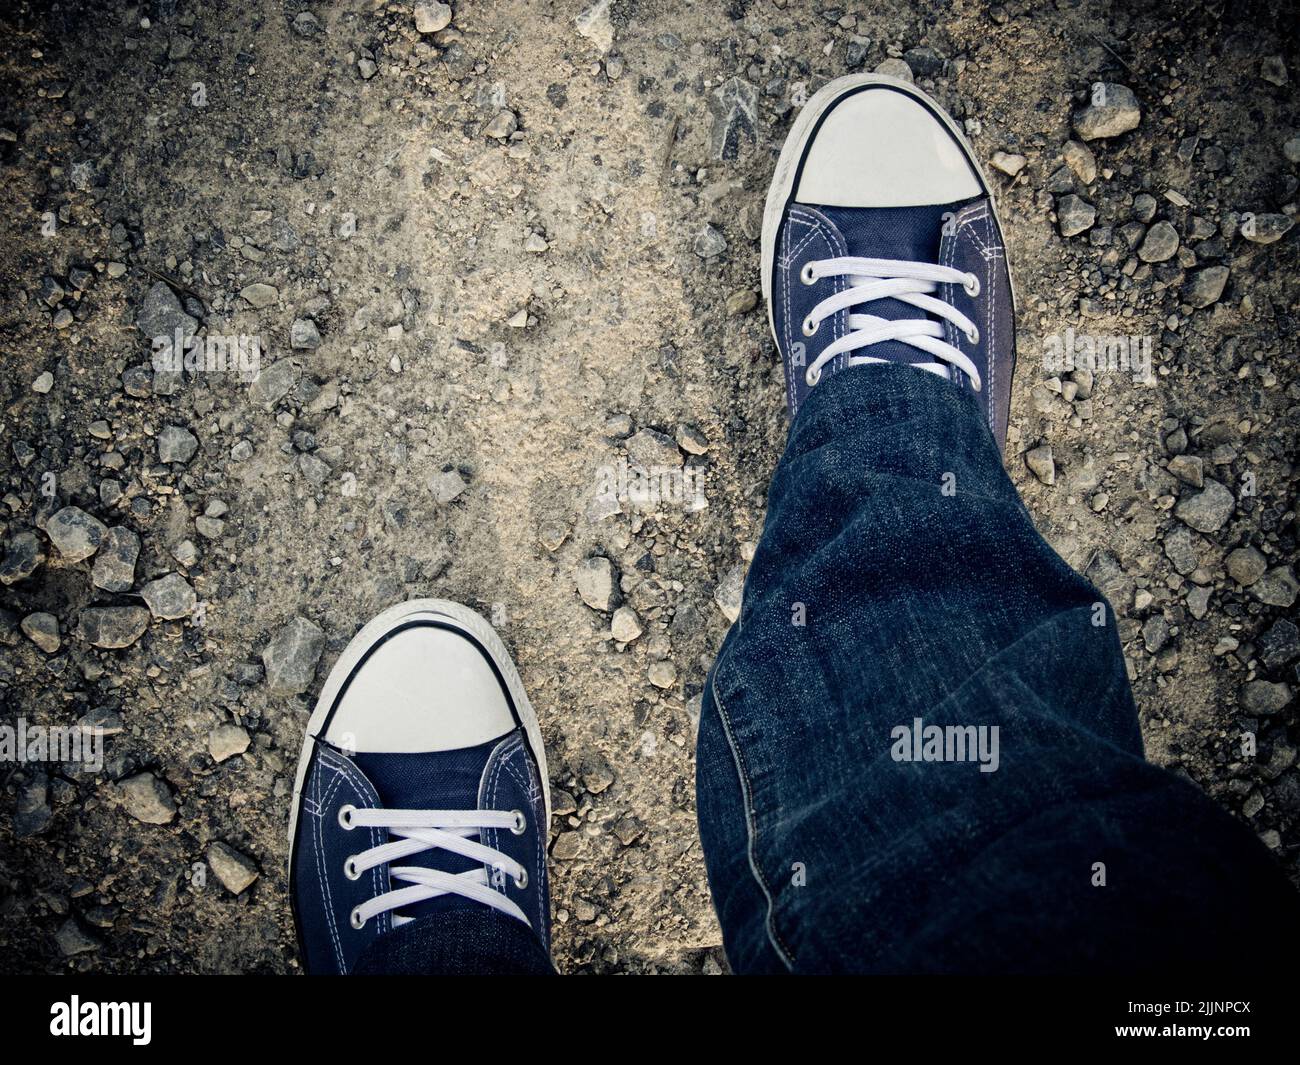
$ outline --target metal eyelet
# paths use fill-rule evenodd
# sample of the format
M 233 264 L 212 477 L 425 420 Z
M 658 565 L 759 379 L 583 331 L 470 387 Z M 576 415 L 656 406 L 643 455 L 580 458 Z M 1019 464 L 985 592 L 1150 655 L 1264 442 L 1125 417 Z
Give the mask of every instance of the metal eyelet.
M 355 805 L 345 804 L 339 808 L 338 815 L 338 821 L 341 827 L 350 832 L 355 826 L 352 820 L 352 816 L 356 811 Z
M 357 867 L 356 860 L 356 856 L 350 856 L 345 860 L 344 867 L 344 873 L 348 880 L 355 881 L 359 879 L 362 874 Z
M 980 334 L 978 328 L 972 328 L 972 330 L 965 334 L 969 343 L 976 346 L 980 340 Z
M 820 322 L 814 323 L 809 316 L 802 322 L 802 329 L 803 335 L 810 337 L 816 334 L 820 326 Z
M 968 274 L 966 282 L 964 284 L 964 290 L 968 296 L 975 297 L 980 294 L 981 288 L 979 278 L 973 274 Z
M 817 279 L 813 263 L 810 261 L 801 269 L 800 276 L 801 280 L 804 285 L 811 285 L 815 283 Z
M 821 374 L 820 369 L 816 369 L 810 368 L 805 375 L 805 382 L 810 387 L 814 387 L 819 382 Z
M 522 812 L 515 809 L 512 813 L 514 817 L 514 824 L 510 827 L 510 831 L 517 836 L 524 834 L 527 827 L 527 822 Z
M 518 878 L 513 879 L 517 889 L 523 889 L 527 887 L 529 882 L 529 878 L 526 870 L 523 870 Z
M 366 922 L 360 915 L 360 907 L 352 909 L 350 916 L 350 925 L 355 930 L 359 930 L 363 928 Z

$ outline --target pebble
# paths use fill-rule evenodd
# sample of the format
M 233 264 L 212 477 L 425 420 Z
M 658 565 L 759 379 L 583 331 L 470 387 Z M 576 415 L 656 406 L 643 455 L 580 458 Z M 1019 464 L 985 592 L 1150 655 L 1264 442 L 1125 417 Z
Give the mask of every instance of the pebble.
M 635 640 L 643 631 L 639 617 L 634 610 L 626 606 L 620 606 L 614 613 L 611 623 L 611 633 L 618 642 L 626 644 Z
M 1056 473 L 1052 448 L 1048 445 L 1042 445 L 1029 450 L 1025 455 L 1025 461 L 1027 466 L 1040 482 L 1046 485 L 1055 485 Z
M 438 2 L 420 2 L 415 5 L 414 12 L 415 29 L 421 34 L 434 34 L 444 29 L 452 22 L 453 10 L 449 4 Z
M 149 611 L 142 607 L 134 606 L 116 606 L 112 607 L 91 607 L 83 609 L 78 619 L 78 636 L 94 646 L 109 649 L 120 649 L 135 643 L 148 628 L 150 617 Z
M 1150 227 L 1136 253 L 1141 261 L 1150 263 L 1166 261 L 1173 257 L 1179 248 L 1180 240 L 1177 231 L 1169 221 L 1161 220 Z
M 726 572 L 714 591 L 714 601 L 729 623 L 735 623 L 740 616 L 746 567 L 742 564 L 736 564 Z
M 1022 155 L 1009 153 L 1002 151 L 996 151 L 991 158 L 991 164 L 994 168 L 1011 177 L 1015 177 L 1021 172 L 1027 163 L 1026 157 Z
M 1204 480 L 1203 469 L 1203 460 L 1199 457 L 1179 454 L 1171 458 L 1168 464 L 1169 472 L 1185 483 L 1198 488 L 1203 487 Z
M 57 651 L 61 644 L 57 620 L 52 614 L 45 612 L 33 612 L 21 620 L 21 631 L 41 650 L 51 654 Z
M 51 391 L 54 383 L 54 377 L 52 373 L 48 371 L 44 371 L 35 378 L 31 385 L 32 390 L 37 393 L 42 395 L 47 394 Z
M 297 382 L 302 370 L 292 360 L 285 358 L 277 361 L 262 369 L 250 385 L 248 394 L 250 403 L 266 408 L 271 407 L 285 397 Z
M 1266 716 L 1279 712 L 1291 701 L 1291 690 L 1286 683 L 1258 679 L 1245 683 L 1240 692 L 1240 704 L 1248 714 Z
M 1204 489 L 1196 494 L 1185 494 L 1179 499 L 1174 512 L 1177 518 L 1198 531 L 1205 533 L 1215 533 L 1225 525 L 1235 510 L 1235 500 L 1231 491 L 1219 482 L 1212 479 L 1206 479 Z
M 694 237 L 693 248 L 696 255 L 703 259 L 709 259 L 714 258 L 723 253 L 728 246 L 724 235 L 711 225 L 705 224 Z
M 1066 164 L 1080 182 L 1085 186 L 1091 184 L 1095 180 L 1097 173 L 1097 165 L 1094 153 L 1085 145 L 1078 141 L 1068 140 L 1062 148 L 1062 156 Z
M 1250 242 L 1263 245 L 1271 244 L 1281 239 L 1294 225 L 1294 219 L 1287 215 L 1275 213 L 1259 213 L 1246 216 L 1240 229 L 1241 235 Z
M 278 289 L 267 283 L 260 282 L 251 284 L 240 290 L 239 295 L 255 309 L 264 309 L 272 305 L 278 300 L 279 294 Z
M 150 341 L 165 338 L 172 343 L 178 330 L 183 339 L 193 335 L 198 326 L 198 321 L 185 312 L 177 295 L 166 283 L 160 281 L 153 284 L 146 293 L 136 318 L 136 327 Z
M 1257 647 L 1260 660 L 1267 669 L 1274 670 L 1281 668 L 1300 656 L 1300 630 L 1295 623 L 1286 619 L 1278 619 L 1271 628 L 1260 636 L 1257 642 Z
M 0 584 L 11 585 L 28 577 L 45 562 L 46 558 L 41 540 L 31 531 L 24 531 L 18 533 L 9 540 L 3 560 L 0 564 Z
M 68 917 L 60 926 L 53 936 L 61 954 L 65 957 L 69 957 L 98 950 L 103 946 L 100 941 L 84 931 L 73 917 Z
M 1073 129 L 1083 141 L 1115 137 L 1136 128 L 1141 122 L 1141 109 L 1136 96 L 1131 89 L 1121 84 L 1103 83 L 1090 88 L 1090 102 L 1073 114 Z
M 1225 288 L 1230 272 L 1228 266 L 1214 265 L 1197 271 L 1190 276 L 1183 293 L 1184 299 L 1194 308 L 1200 309 L 1211 305 L 1219 300 Z
M 121 789 L 124 808 L 129 815 L 142 822 L 150 824 L 168 824 L 176 817 L 177 805 L 168 786 L 153 773 L 143 772 L 122 781 Z
M 602 556 L 594 556 L 580 562 L 576 571 L 576 584 L 578 592 L 583 602 L 592 609 L 604 612 L 613 609 L 616 599 L 615 570 L 610 560 Z
M 483 130 L 484 135 L 492 139 L 503 140 L 509 138 L 518 128 L 518 121 L 515 113 L 507 109 L 503 109 L 496 114 Z
M 153 616 L 163 620 L 174 620 L 189 617 L 197 601 L 197 596 L 190 584 L 180 575 L 173 572 L 144 585 L 140 592 Z
M 250 737 L 247 731 L 241 726 L 229 723 L 225 723 L 214 728 L 207 737 L 208 751 L 215 762 L 220 763 L 230 758 L 245 752 L 250 744 Z
M 119 526 L 109 529 L 103 540 L 98 554 L 92 567 L 91 579 L 94 586 L 110 592 L 125 592 L 130 590 L 134 583 L 136 562 L 139 554 L 141 543 L 139 536 L 130 529 Z
M 95 553 L 107 532 L 107 527 L 97 519 L 75 506 L 68 506 L 61 509 L 50 518 L 46 526 L 46 533 L 65 561 L 72 563 L 84 560 Z
M 159 461 L 165 463 L 186 463 L 193 457 L 199 446 L 197 438 L 185 428 L 175 425 L 166 427 L 158 433 L 157 442 Z
M 301 694 L 310 686 L 315 676 L 316 667 L 325 646 L 325 636 L 319 626 L 307 619 L 297 616 L 288 621 L 269 642 L 262 655 L 267 685 L 272 694 L 283 695 Z
M 736 316 L 752 311 L 758 304 L 758 295 L 753 289 L 741 289 L 731 294 L 726 300 L 726 313 L 730 316 Z
M 314 350 L 320 346 L 321 338 L 318 327 L 315 321 L 309 318 L 298 318 L 293 321 L 290 328 L 290 347 L 295 350 Z
M 458 498 L 469 486 L 455 469 L 447 469 L 435 474 L 430 478 L 429 486 L 434 495 L 436 502 L 441 505 L 447 504 Z
M 1069 237 L 1085 231 L 1093 226 L 1096 215 L 1096 208 L 1072 193 L 1061 197 L 1057 202 L 1058 227 L 1062 236 Z
M 1251 594 L 1262 603 L 1269 606 L 1288 608 L 1295 603 L 1300 590 L 1292 566 L 1282 565 L 1269 570 L 1251 586 Z
M 206 856 L 208 865 L 220 883 L 233 895 L 239 895 L 256 881 L 259 875 L 259 869 L 252 859 L 221 841 L 214 841 L 207 847 Z
M 913 72 L 906 62 L 900 58 L 894 57 L 888 57 L 874 68 L 874 72 L 899 79 L 910 84 L 915 82 Z
M 670 660 L 659 660 L 650 664 L 648 672 L 648 678 L 653 685 L 662 689 L 669 689 L 675 684 L 677 676 L 676 666 Z
M 706 436 L 699 430 L 693 426 L 686 424 L 682 424 L 677 427 L 675 438 L 677 444 L 682 450 L 694 455 L 702 455 L 708 452 L 710 445 Z
M 1225 560 L 1225 568 L 1229 576 L 1241 586 L 1248 587 L 1256 583 L 1264 574 L 1267 568 L 1267 561 L 1264 555 L 1254 547 L 1243 547 L 1230 552 Z

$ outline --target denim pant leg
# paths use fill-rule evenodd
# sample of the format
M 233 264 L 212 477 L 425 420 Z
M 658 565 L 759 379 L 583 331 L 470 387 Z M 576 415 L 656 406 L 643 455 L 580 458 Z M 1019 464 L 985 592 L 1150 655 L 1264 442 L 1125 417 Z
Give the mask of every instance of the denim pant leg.
M 1002 465 L 1000 452 L 972 395 L 923 370 L 878 364 L 824 379 L 797 417 L 771 486 L 765 529 L 749 572 L 741 610 L 706 683 L 697 750 L 698 813 L 706 864 L 730 962 L 736 971 L 1123 971 L 1244 964 L 1296 936 L 1297 897 L 1260 842 L 1190 784 L 1146 761 L 1113 613 L 1095 588 L 1066 565 L 1037 533 Z M 904 760 L 915 720 L 927 725 L 998 728 L 998 763 Z

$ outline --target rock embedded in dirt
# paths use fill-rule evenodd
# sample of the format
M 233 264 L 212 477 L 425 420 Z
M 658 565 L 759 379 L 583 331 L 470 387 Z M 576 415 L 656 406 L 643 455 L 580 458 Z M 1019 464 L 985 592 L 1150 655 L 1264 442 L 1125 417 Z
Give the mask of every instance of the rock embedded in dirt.
M 190 617 L 197 601 L 197 596 L 190 584 L 180 575 L 173 572 L 144 585 L 140 592 L 153 616 L 158 619 L 171 620 Z
M 230 723 L 224 723 L 213 729 L 209 734 L 207 740 L 208 750 L 214 761 L 218 763 L 245 752 L 250 744 L 249 733 L 241 726 Z
M 158 435 L 157 440 L 159 461 L 165 463 L 186 463 L 193 457 L 199 446 L 197 438 L 188 430 L 180 426 L 166 426 Z
M 996 151 L 990 159 L 991 166 L 1010 177 L 1015 177 L 1021 172 L 1027 163 L 1026 156 L 1002 151 Z
M 45 531 L 64 561 L 72 563 L 81 561 L 91 556 L 97 551 L 107 532 L 107 527 L 100 521 L 76 506 L 67 506 L 55 513 L 47 523 Z
M 615 610 L 611 623 L 611 633 L 618 642 L 626 644 L 635 640 L 643 631 L 640 619 L 634 610 L 627 606 L 623 606 Z
M 193 335 L 198 327 L 198 321 L 183 310 L 180 300 L 170 286 L 160 281 L 152 285 L 146 294 L 136 318 L 136 326 L 149 341 L 166 340 L 173 345 L 178 331 L 183 341 Z
M 1147 263 L 1164 262 L 1173 257 L 1178 250 L 1180 243 L 1178 232 L 1168 221 L 1160 220 L 1150 227 L 1137 251 L 1138 258 Z
M 94 646 L 107 649 L 120 649 L 135 643 L 148 628 L 150 617 L 148 609 L 135 606 L 114 606 L 110 607 L 89 607 L 82 610 L 78 620 L 78 634 L 80 638 Z
M 1295 223 L 1291 216 L 1277 213 L 1255 213 L 1244 216 L 1239 232 L 1246 240 L 1263 245 L 1271 244 L 1279 240 L 1288 233 Z
M 57 619 L 49 612 L 34 612 L 21 619 L 21 631 L 41 650 L 51 654 L 57 651 L 61 644 Z
M 124 808 L 129 815 L 144 823 L 159 825 L 170 823 L 176 817 L 177 805 L 168 786 L 151 772 L 142 772 L 123 781 L 120 786 Z
M 257 864 L 250 858 L 222 841 L 214 841 L 207 847 L 206 856 L 209 867 L 222 885 L 233 895 L 239 895 L 255 882 L 260 874 Z
M 725 574 L 715 589 L 714 596 L 715 603 L 730 623 L 735 623 L 740 615 L 746 567 L 742 563 L 731 567 Z
M 102 542 L 92 568 L 91 579 L 94 586 L 109 592 L 123 592 L 131 590 L 135 579 L 135 568 L 141 545 L 139 536 L 127 527 L 118 526 L 109 529 Z
M 1222 295 L 1230 273 L 1228 266 L 1214 265 L 1197 271 L 1190 275 L 1183 291 L 1183 298 L 1194 308 L 1199 309 L 1207 307 L 1218 301 Z
M 250 385 L 248 392 L 249 403 L 269 409 L 286 396 L 298 381 L 301 375 L 301 367 L 295 363 L 293 359 L 286 358 L 277 361 L 261 369 Z
M 1243 547 L 1230 552 L 1225 560 L 1225 568 L 1229 576 L 1241 586 L 1248 587 L 1258 581 L 1264 574 L 1267 568 L 1267 561 L 1263 554 L 1253 547 Z
M 1294 604 L 1300 591 L 1300 585 L 1291 566 L 1283 565 L 1270 569 L 1252 585 L 1250 590 L 1253 597 L 1265 605 L 1288 608 Z
M 55 942 L 62 956 L 67 958 L 101 949 L 103 943 L 83 930 L 74 917 L 68 917 L 60 926 L 54 936 Z
M 1040 482 L 1050 486 L 1055 484 L 1056 474 L 1054 459 L 1052 449 L 1049 445 L 1041 445 L 1026 452 L 1025 457 L 1026 465 Z
M 1243 684 L 1240 694 L 1240 704 L 1246 712 L 1253 715 L 1268 716 L 1278 712 L 1287 706 L 1291 699 L 1291 690 L 1286 683 L 1257 679 Z
M 1174 512 L 1177 518 L 1203 534 L 1216 532 L 1225 525 L 1234 512 L 1236 503 L 1232 492 L 1220 482 L 1206 478 L 1204 489 L 1196 494 L 1184 495 L 1179 499 Z
M 456 469 L 446 469 L 435 474 L 430 478 L 429 486 L 437 503 L 443 505 L 450 503 L 460 496 L 469 487 Z
M 415 4 L 414 11 L 414 18 L 416 30 L 421 34 L 431 34 L 439 32 L 451 24 L 453 17 L 453 9 L 449 4 L 438 2 L 420 2 Z
M 613 609 L 617 599 L 616 574 L 612 563 L 608 558 L 601 556 L 594 556 L 580 562 L 576 571 L 576 586 L 582 601 L 593 610 L 607 612 Z
M 1073 128 L 1083 141 L 1089 141 L 1119 136 L 1138 127 L 1141 121 L 1141 109 L 1136 95 L 1125 85 L 1114 83 L 1098 83 L 1090 88 L 1090 102 L 1073 114 Z
M 279 293 L 278 289 L 268 283 L 258 282 L 249 285 L 240 290 L 239 295 L 255 309 L 265 309 L 278 301 Z
M 295 350 L 313 350 L 319 347 L 322 339 L 316 322 L 309 318 L 298 318 L 291 323 L 290 332 L 290 347 Z
M 262 656 L 268 690 L 275 695 L 291 695 L 303 693 L 313 683 L 317 664 L 324 649 L 325 637 L 319 626 L 307 619 L 295 615 L 276 634 L 264 650 Z
M 3 559 L 0 563 L 0 584 L 11 585 L 23 580 L 32 575 L 47 559 L 40 539 L 32 531 L 22 531 L 13 536 L 7 545 Z
M 1082 185 L 1086 186 L 1091 184 L 1097 176 L 1097 165 L 1094 153 L 1085 145 L 1077 141 L 1069 140 L 1062 146 L 1062 156 L 1066 164 Z
M 1076 235 L 1087 230 L 1093 226 L 1096 215 L 1095 207 L 1073 194 L 1060 197 L 1057 204 L 1058 227 L 1062 236 L 1068 237 Z

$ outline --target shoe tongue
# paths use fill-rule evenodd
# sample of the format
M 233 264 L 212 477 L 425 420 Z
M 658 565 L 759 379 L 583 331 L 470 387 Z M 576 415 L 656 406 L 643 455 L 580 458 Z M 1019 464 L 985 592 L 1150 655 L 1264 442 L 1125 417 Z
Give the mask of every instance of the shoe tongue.
M 853 257 L 891 259 L 930 264 L 938 264 L 944 213 L 956 211 L 960 205 L 939 205 L 885 208 L 817 207 L 819 211 L 837 227 L 845 239 L 849 255 Z M 851 353 L 902 363 L 924 363 L 936 361 L 931 354 L 900 341 L 890 340 Z M 864 313 L 890 320 L 935 317 L 897 299 L 889 298 L 852 306 L 849 313 Z
M 483 770 L 493 750 L 508 737 L 500 737 L 475 747 L 443 752 L 394 754 L 358 753 L 352 757 L 355 763 L 373 785 L 384 808 L 412 810 L 473 810 L 478 808 L 479 785 Z M 455 874 L 482 867 L 482 863 L 440 848 L 421 851 L 398 861 L 398 865 L 423 867 Z M 482 907 L 480 903 L 451 893 L 394 911 L 400 915 L 415 918 L 467 907 Z M 396 890 L 410 885 L 393 879 L 389 890 Z

